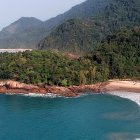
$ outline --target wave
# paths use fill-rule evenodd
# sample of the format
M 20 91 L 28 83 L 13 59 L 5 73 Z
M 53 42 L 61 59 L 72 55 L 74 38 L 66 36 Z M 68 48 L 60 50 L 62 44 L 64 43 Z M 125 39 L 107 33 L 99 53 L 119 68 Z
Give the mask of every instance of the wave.
M 121 97 L 122 98 L 128 99 L 136 103 L 140 106 L 140 93 L 124 92 L 125 91 L 114 91 L 107 93 L 109 94 Z
M 62 97 L 60 95 L 52 94 L 54 93 L 41 94 L 34 93 L 31 93 L 27 94 L 23 94 L 23 96 L 28 97 L 42 97 L 51 98 Z
M 6 95 L 10 95 L 10 96 L 14 95 L 28 97 L 40 97 L 45 98 L 43 97 L 48 98 L 59 98 L 57 97 L 66 98 L 78 98 L 83 97 L 89 95 L 88 93 L 79 93 L 78 96 L 74 97 L 67 97 L 59 95 L 52 93 L 43 94 L 35 93 L 27 93 L 29 94 L 21 93 L 20 94 L 14 93 L 6 93 Z
M 6 93 L 6 95 L 12 95 L 10 96 L 15 95 L 29 97 L 42 97 L 51 98 L 62 97 L 62 96 L 51 93 L 44 94 L 34 93 L 25 94 L 23 93 L 18 94 L 14 93 Z
M 9 93 L 6 95 L 19 95 L 27 97 L 41 97 L 45 98 L 43 97 L 48 98 L 56 98 L 60 97 L 63 98 L 61 97 L 66 98 L 79 98 L 84 97 L 88 95 L 92 95 L 91 94 L 85 93 L 79 93 L 78 96 L 74 97 L 66 97 L 58 95 L 51 93 L 43 94 L 35 93 L 23 94 L 25 93 L 21 94 L 15 94 L 17 93 L 13 94 L 15 93 Z M 123 91 L 113 91 L 106 93 L 108 94 L 121 97 L 122 98 L 128 99 L 134 102 L 140 106 L 140 93 L 125 92 Z M 95 95 L 94 93 L 93 95 Z

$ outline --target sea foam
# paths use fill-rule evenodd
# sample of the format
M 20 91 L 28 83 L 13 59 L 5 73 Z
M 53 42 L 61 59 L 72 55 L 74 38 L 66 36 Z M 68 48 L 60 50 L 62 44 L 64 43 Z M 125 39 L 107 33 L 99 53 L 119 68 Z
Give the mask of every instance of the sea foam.
M 30 97 L 41 97 L 52 98 L 61 97 L 61 96 L 51 93 L 44 94 L 30 93 L 28 94 L 23 94 L 23 96 Z
M 58 95 L 51 93 L 44 94 L 34 93 L 30 93 L 26 94 L 22 93 L 18 94 L 14 93 L 6 93 L 6 95 L 12 95 L 10 96 L 14 95 L 18 95 L 28 97 L 41 97 L 52 98 L 60 97 L 62 96 Z

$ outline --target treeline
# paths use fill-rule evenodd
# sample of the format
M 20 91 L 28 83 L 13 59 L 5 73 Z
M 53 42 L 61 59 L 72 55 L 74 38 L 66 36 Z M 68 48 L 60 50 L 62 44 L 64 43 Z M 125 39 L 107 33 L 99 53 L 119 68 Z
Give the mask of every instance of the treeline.
M 92 56 L 92 60 L 97 63 L 96 64 L 104 66 L 102 65 L 106 65 L 109 69 L 109 78 L 131 78 L 140 79 L 140 28 L 138 27 L 136 27 L 132 30 L 126 30 L 122 32 L 116 33 L 118 34 L 108 36 L 101 44 L 101 45 L 94 49 L 93 53 L 91 54 Z
M 29 83 L 37 84 L 40 83 L 45 83 L 49 85 L 59 85 L 64 86 L 73 85 L 86 84 L 90 84 L 99 81 L 108 79 L 106 78 L 108 77 L 103 75 L 105 75 L 104 69 L 102 68 L 98 69 L 89 59 L 83 58 L 78 59 L 74 60 L 67 57 L 64 54 L 53 51 L 25 51 L 27 52 L 13 54 L 9 53 L 6 53 L 0 54 L 0 62 L 1 60 L 0 69 L 0 79 L 10 79 L 22 82 Z M 105 79 L 101 78 L 104 77 Z
M 78 59 L 73 59 L 62 53 L 61 52 L 48 50 L 49 51 L 36 51 L 38 50 L 31 51 L 21 52 L 13 54 L 11 53 L 4 53 L 0 54 L 0 80 L 6 79 L 10 79 L 22 82 L 36 84 L 41 83 L 45 83 L 49 85 L 53 85 L 66 86 L 73 85 L 90 84 L 103 81 L 114 78 L 133 78 L 140 79 L 140 28 L 136 28 L 132 30 L 127 30 L 107 37 L 100 45 L 96 47 L 92 53 L 87 56 L 81 57 Z

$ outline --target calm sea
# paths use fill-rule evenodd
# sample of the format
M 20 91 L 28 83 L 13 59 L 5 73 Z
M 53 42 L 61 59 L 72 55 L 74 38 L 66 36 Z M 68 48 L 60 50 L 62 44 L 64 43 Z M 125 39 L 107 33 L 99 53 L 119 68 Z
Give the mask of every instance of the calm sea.
M 52 98 L 32 97 L 28 97 L 13 95 L 14 96 L 6 95 L 0 95 L 0 140 L 140 140 L 140 107 L 132 101 L 118 97 L 109 95 L 92 95 L 82 96 L 78 98 Z

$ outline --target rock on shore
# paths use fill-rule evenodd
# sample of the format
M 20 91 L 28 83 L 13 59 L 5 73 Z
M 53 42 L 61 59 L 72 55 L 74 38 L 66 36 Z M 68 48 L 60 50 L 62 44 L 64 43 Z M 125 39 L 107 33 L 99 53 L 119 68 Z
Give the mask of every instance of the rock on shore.
M 92 85 L 85 85 L 75 86 L 65 87 L 55 86 L 41 85 L 43 84 L 37 85 L 27 84 L 18 82 L 16 81 L 8 80 L 6 81 L 0 81 L 0 93 L 21 94 L 27 94 L 31 93 L 44 94 L 52 93 L 59 96 L 70 97 L 74 97 L 78 96 L 78 93 L 104 93 L 112 91 L 122 91 L 135 92 L 140 93 L 140 82 L 136 82 L 128 80 L 129 81 L 123 80 L 111 80 L 107 82 L 99 83 Z
M 95 87 L 91 86 L 91 90 L 88 85 L 86 88 L 83 86 L 73 86 L 66 88 L 67 87 L 54 86 L 50 86 L 44 85 L 46 86 L 38 85 L 39 86 L 35 85 L 22 83 L 16 81 L 8 80 L 6 81 L 1 81 L 0 84 L 0 93 L 21 94 L 27 94 L 32 93 L 43 94 L 52 93 L 58 95 L 58 96 L 73 97 L 77 96 L 79 92 L 85 92 L 90 90 L 93 91 L 93 90 L 97 91 L 97 89 Z

